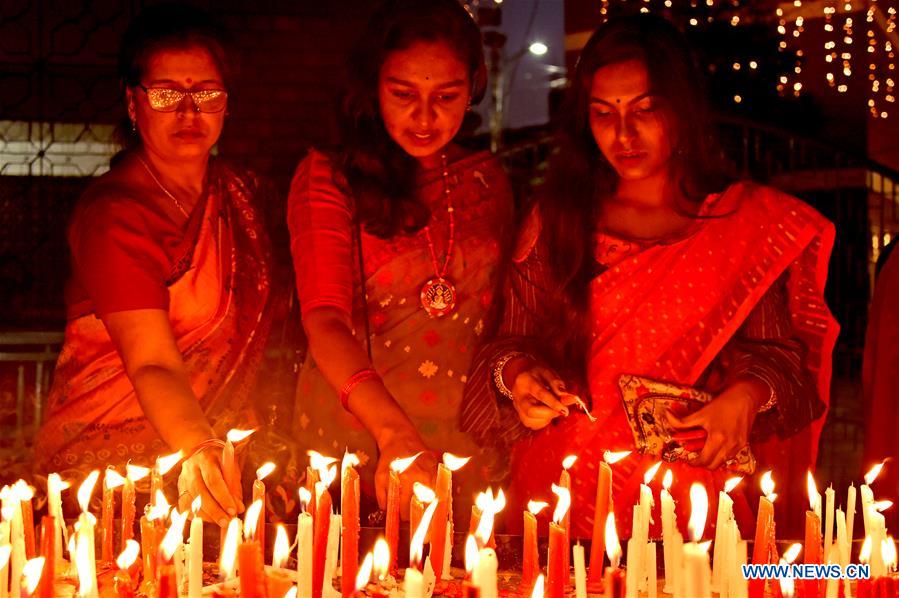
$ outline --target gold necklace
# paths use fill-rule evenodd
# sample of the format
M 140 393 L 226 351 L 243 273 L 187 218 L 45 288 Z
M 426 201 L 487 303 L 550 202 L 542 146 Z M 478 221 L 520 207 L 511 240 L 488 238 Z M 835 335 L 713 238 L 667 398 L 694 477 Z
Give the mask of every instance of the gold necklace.
M 152 179 L 163 192 L 171 199 L 174 204 L 185 217 L 189 217 L 189 214 L 180 201 L 168 190 L 165 187 L 156 176 L 148 164 L 142 159 L 140 155 L 136 155 L 136 157 L 140 162 Z

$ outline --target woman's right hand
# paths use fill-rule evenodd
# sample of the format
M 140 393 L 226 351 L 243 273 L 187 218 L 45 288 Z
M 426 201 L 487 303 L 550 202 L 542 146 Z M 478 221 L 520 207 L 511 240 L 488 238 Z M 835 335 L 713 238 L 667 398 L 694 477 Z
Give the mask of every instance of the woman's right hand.
M 438 463 L 436 455 L 424 444 L 414 429 L 410 429 L 391 435 L 390 439 L 379 443 L 379 456 L 375 476 L 376 495 L 381 509 L 386 509 L 390 475 L 390 466 L 393 460 L 411 457 L 416 454 L 421 453 L 400 476 L 400 506 L 401 518 L 406 521 L 409 517 L 409 509 L 414 483 L 419 482 L 434 490 Z
M 228 521 L 244 510 L 241 497 L 232 495 L 228 487 L 223 473 L 221 451 L 211 447 L 198 452 L 183 462 L 181 472 L 178 480 L 179 502 L 178 508 L 182 512 L 190 507 L 190 503 L 199 495 L 202 503 L 200 515 L 205 521 L 213 521 L 222 526 L 227 525 Z
M 512 360 L 504 366 L 503 377 L 513 396 L 512 402 L 524 426 L 533 430 L 542 429 L 558 416 L 567 417 L 569 413 L 568 406 L 576 402 L 575 397 L 565 392 L 566 384 L 554 370 L 546 365 L 529 357 L 523 356 Z

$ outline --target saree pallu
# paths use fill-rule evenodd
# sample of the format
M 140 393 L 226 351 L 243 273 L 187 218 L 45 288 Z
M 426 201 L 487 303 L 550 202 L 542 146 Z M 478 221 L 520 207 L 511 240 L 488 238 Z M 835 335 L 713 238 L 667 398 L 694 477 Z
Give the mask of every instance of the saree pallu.
M 635 450 L 617 382 L 623 373 L 684 385 L 694 385 L 775 281 L 787 272 L 788 309 L 794 332 L 809 349 L 804 363 L 813 372 L 821 400 L 828 405 L 832 350 L 839 330 L 823 299 L 828 260 L 835 235 L 832 225 L 804 203 L 768 188 L 740 182 L 707 202 L 693 233 L 675 242 L 654 245 L 625 259 L 594 278 L 590 290 L 592 335 L 587 358 L 587 377 L 596 423 L 592 423 L 582 414 L 575 414 L 520 443 L 514 450 L 511 481 L 514 504 L 523 504 L 530 498 L 548 498 L 550 485 L 558 479 L 562 459 L 571 453 L 579 457 L 572 469 L 572 535 L 587 538 L 592 532 L 598 465 L 605 451 Z M 761 472 L 773 469 L 778 495 L 775 505 L 779 524 L 792 530 L 807 508 L 805 470 L 814 470 L 818 440 L 824 420 L 823 416 L 791 438 L 770 440 L 753 446 Z M 632 512 L 645 472 L 658 459 L 634 454 L 612 467 L 616 519 L 620 535 L 630 535 Z M 714 525 L 718 491 L 732 474 L 724 470 L 712 471 L 672 462 L 674 481 L 672 493 L 678 504 L 678 521 L 684 532 L 689 515 L 689 488 L 693 482 L 703 483 L 709 494 L 710 511 L 707 521 Z M 747 479 L 733 494 L 735 514 L 745 536 L 753 527 L 749 499 L 756 484 Z M 652 533 L 660 533 L 660 518 L 655 517 Z
M 222 165 L 211 163 L 206 196 L 197 207 L 202 213 L 188 270 L 169 285 L 169 319 L 193 389 L 209 421 L 220 436 L 232 427 L 250 427 L 254 419 L 249 395 L 270 327 L 270 252 L 260 216 L 253 204 L 256 183 L 240 177 Z M 67 324 L 64 343 L 55 372 L 45 420 L 35 441 L 35 471 L 60 473 L 64 479 L 73 479 L 88 470 L 112 465 L 119 468 L 129 461 L 148 466 L 157 456 L 171 451 L 145 417 L 119 355 L 101 319 L 91 312 L 71 319 Z
M 483 477 L 478 459 L 479 447 L 458 427 L 458 414 L 472 354 L 485 325 L 486 312 L 491 304 L 504 233 L 511 225 L 512 196 L 508 180 L 498 160 L 484 151 L 448 165 L 449 183 L 455 213 L 455 241 L 447 275 L 457 291 L 456 307 L 444 317 L 429 317 L 420 303 L 421 286 L 435 275 L 425 231 L 383 239 L 361 232 L 364 274 L 360 274 L 356 235 L 348 231 L 350 215 L 334 234 L 352 238 L 352 264 L 336 264 L 317 247 L 294 247 L 294 260 L 317 260 L 321 263 L 303 265 L 303 269 L 321 273 L 323 268 L 353 268 L 352 309 L 353 333 L 363 346 L 368 328 L 373 365 L 384 384 L 415 425 L 425 444 L 434 452 L 476 457 L 453 482 L 465 481 L 474 488 Z M 347 449 L 361 457 L 360 473 L 363 493 L 370 502 L 374 496 L 373 480 L 378 456 L 377 445 L 362 424 L 341 406 L 336 392 L 323 376 L 310 353 L 302 366 L 298 381 L 294 433 L 298 446 L 296 466 L 306 467 L 305 450 L 312 449 L 337 458 Z M 429 172 L 419 186 L 419 195 L 432 211 L 430 226 L 438 262 L 443 263 L 448 227 L 441 172 Z M 330 199 L 351 210 L 352 200 L 330 182 L 336 174 L 319 153 L 301 168 L 312 168 L 302 176 L 321 179 L 320 187 L 327 186 Z M 295 237 L 303 223 L 320 222 L 309 199 L 297 198 L 292 205 Z M 300 304 L 316 301 L 306 285 L 300 283 Z M 363 278 L 365 299 L 360 293 Z

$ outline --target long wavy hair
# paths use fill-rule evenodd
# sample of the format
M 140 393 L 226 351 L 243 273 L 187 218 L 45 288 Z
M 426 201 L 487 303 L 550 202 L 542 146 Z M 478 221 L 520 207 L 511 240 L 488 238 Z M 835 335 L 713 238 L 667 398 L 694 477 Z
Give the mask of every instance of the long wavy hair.
M 341 147 L 337 162 L 355 200 L 357 217 L 368 232 L 383 238 L 417 231 L 427 223 L 431 212 L 415 195 L 415 178 L 419 163 L 392 140 L 386 130 L 380 113 L 378 86 L 381 68 L 390 52 L 406 49 L 418 41 L 446 43 L 468 67 L 473 104 L 479 102 L 486 88 L 486 71 L 480 30 L 469 13 L 455 0 L 387 0 L 377 10 L 351 53 L 347 66 L 346 87 L 338 114 Z
M 550 294 L 557 299 L 547 314 L 547 332 L 556 360 L 568 363 L 581 363 L 586 352 L 586 342 L 589 282 L 598 272 L 592 256 L 592 242 L 601 201 L 616 191 L 618 176 L 597 145 L 590 127 L 589 104 L 594 73 L 601 67 L 636 59 L 646 65 L 651 92 L 666 102 L 674 116 L 669 133 L 674 143 L 670 166 L 683 195 L 693 206 L 679 206 L 684 214 L 695 214 L 697 205 L 710 193 L 720 191 L 728 182 L 726 167 L 713 135 L 703 73 L 687 40 L 673 24 L 658 16 L 640 14 L 610 19 L 593 33 L 580 54 L 569 91 L 566 119 L 562 125 L 559 149 L 551 161 L 546 183 L 537 196 L 542 223 L 542 235 L 553 286 Z

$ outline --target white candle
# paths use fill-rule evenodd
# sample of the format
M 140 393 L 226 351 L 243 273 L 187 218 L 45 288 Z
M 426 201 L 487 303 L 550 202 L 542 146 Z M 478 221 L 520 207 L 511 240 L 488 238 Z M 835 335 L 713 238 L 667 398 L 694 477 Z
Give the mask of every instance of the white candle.
M 849 549 L 849 554 L 851 558 L 852 547 L 856 500 L 856 489 L 852 483 L 848 489 L 847 498 L 846 525 L 847 538 Z
M 575 579 L 575 592 L 576 598 L 587 598 L 586 581 L 586 572 L 584 551 L 584 547 L 578 543 L 572 548 Z
M 727 566 L 726 560 L 723 553 L 726 548 L 727 523 L 732 517 L 733 500 L 723 490 L 719 492 L 719 498 L 716 522 L 715 538 L 713 548 L 713 566 L 711 586 L 713 592 L 721 593 L 725 585 Z
M 743 575 L 742 566 L 747 564 L 748 560 L 748 549 L 746 541 L 738 539 L 735 546 L 735 557 L 733 567 L 730 578 L 731 578 L 729 594 L 730 598 L 747 598 L 748 594 L 748 581 Z M 736 522 L 732 522 L 734 529 L 737 530 Z M 735 537 L 739 538 L 738 530 Z
M 94 530 L 94 520 L 90 513 L 86 512 L 82 512 L 77 521 L 76 526 L 76 530 L 79 537 L 79 544 L 83 542 L 89 555 L 85 561 L 88 567 L 88 573 L 91 578 L 91 586 L 95 592 L 97 587 L 96 574 L 95 539 Z
M 839 564 L 844 567 L 849 564 L 850 550 L 850 546 L 848 542 L 846 518 L 842 510 L 838 509 L 836 511 L 836 520 L 837 540 L 836 545 L 839 551 Z
M 19 598 L 21 595 L 21 581 L 24 565 L 26 561 L 24 534 L 24 527 L 21 507 L 21 503 L 17 495 L 13 494 L 11 501 L 13 512 L 10 528 L 10 539 L 12 551 L 11 555 L 10 572 L 10 590 L 9 594 L 10 598 Z
M 870 507 L 873 503 L 873 493 L 870 487 L 866 483 L 860 487 L 861 503 L 865 536 L 872 535 L 873 532 L 870 519 Z
M 472 584 L 480 590 L 479 598 L 498 598 L 497 575 L 498 563 L 496 554 L 492 548 L 484 548 L 478 552 L 478 560 L 472 573 Z
M 639 556 L 642 552 L 640 542 L 632 536 L 627 545 L 627 565 L 625 582 L 626 598 L 637 598 L 638 594 L 638 584 Z M 638 517 L 636 506 L 634 517 Z
M 313 556 L 312 552 L 313 538 L 312 516 L 305 512 L 300 514 L 298 518 L 297 535 L 297 543 L 298 547 L 297 560 L 298 594 L 298 598 L 312 598 L 313 574 Z
M 647 544 L 646 557 L 646 569 L 648 574 L 647 585 L 649 598 L 657 598 L 657 567 L 656 542 L 648 542 Z
M 824 543 L 823 547 L 824 553 L 824 562 L 829 562 L 829 555 L 833 541 L 834 521 L 835 495 L 832 485 L 825 490 L 824 537 Z
M 683 536 L 676 530 L 672 535 L 671 551 L 672 569 L 674 574 L 673 581 L 673 594 L 674 598 L 685 598 L 684 589 L 683 551 Z
M 2 566 L 0 566 L 0 598 L 7 598 L 8 594 L 9 580 L 9 563 L 11 548 L 9 543 L 10 537 L 10 522 L 5 520 L 0 523 L 0 550 L 6 553 L 5 556 L 0 557 L 0 562 L 2 562 Z
M 68 488 L 69 484 L 63 482 L 58 474 L 52 472 L 48 477 L 47 488 L 48 486 L 48 514 L 54 518 L 54 538 L 56 561 L 56 571 L 62 571 L 61 563 L 64 562 L 63 539 L 66 534 L 65 524 L 62 510 L 61 495 L 62 490 Z
M 323 582 L 329 587 L 334 578 L 336 573 L 339 551 L 339 544 L 342 527 L 342 519 L 341 515 L 332 513 L 328 533 L 327 548 Z
M 663 593 L 673 593 L 674 589 L 673 581 L 674 577 L 673 565 L 671 553 L 671 546 L 676 525 L 675 503 L 666 486 L 661 492 L 661 507 L 663 546 L 664 586 Z M 666 474 L 665 479 L 666 483 L 670 486 L 670 469 Z
M 691 598 L 711 598 L 711 572 L 707 548 L 695 542 L 685 543 L 683 548 L 684 562 L 684 596 Z
M 404 583 L 404 593 L 406 598 L 423 598 L 423 577 L 421 572 L 412 567 L 408 567 L 405 572 Z
M 202 565 L 203 561 L 203 522 L 200 516 L 196 512 L 191 523 L 189 539 L 189 569 L 188 590 L 189 598 L 200 598 L 203 584 L 203 569 Z

